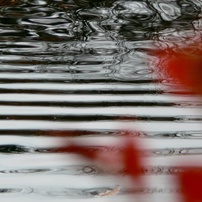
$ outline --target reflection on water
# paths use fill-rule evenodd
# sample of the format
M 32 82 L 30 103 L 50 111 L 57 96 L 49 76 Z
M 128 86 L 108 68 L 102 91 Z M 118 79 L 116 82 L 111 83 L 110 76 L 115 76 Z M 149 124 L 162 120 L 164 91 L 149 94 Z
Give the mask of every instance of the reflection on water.
M 154 67 L 161 62 L 155 55 L 160 49 L 171 48 L 179 52 L 183 47 L 196 42 L 201 42 L 202 25 L 201 14 L 202 0 L 161 1 L 75 0 L 1 0 L 0 5 L 0 153 L 1 158 L 0 167 L 1 180 L 0 185 L 0 200 L 5 202 L 18 201 L 43 201 L 47 199 L 54 201 L 78 200 L 76 199 L 100 201 L 120 200 L 134 193 L 153 195 L 148 201 L 172 200 L 173 195 L 177 195 L 181 192 L 177 187 L 167 183 L 181 169 L 175 164 L 180 160 L 192 157 L 199 160 L 202 153 L 201 143 L 202 137 L 202 127 L 201 102 L 190 94 L 186 94 L 167 79 L 159 79 L 154 73 Z M 106 144 L 112 143 L 118 139 L 122 127 L 142 130 L 136 135 L 145 140 L 146 147 L 144 153 L 145 157 L 150 159 L 142 172 L 151 178 L 151 185 L 140 190 L 132 187 L 122 186 L 120 180 L 125 181 L 124 173 L 119 177 L 122 179 L 115 179 L 98 168 L 70 153 L 62 154 L 56 151 L 62 141 L 74 138 L 86 143 L 90 150 L 107 150 Z

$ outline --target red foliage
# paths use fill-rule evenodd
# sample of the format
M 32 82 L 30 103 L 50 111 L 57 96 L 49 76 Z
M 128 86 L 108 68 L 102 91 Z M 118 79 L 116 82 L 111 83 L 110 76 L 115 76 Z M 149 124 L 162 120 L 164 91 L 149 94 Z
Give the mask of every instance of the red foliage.
M 60 148 L 56 150 L 59 152 L 75 153 L 81 155 L 82 155 L 82 156 L 91 160 L 93 160 L 97 158 L 97 151 L 92 151 L 90 150 L 86 147 L 78 145 L 72 143 L 72 144 L 69 145 L 64 147 L 60 147 Z
M 97 166 L 102 166 L 107 167 L 106 170 L 111 173 L 114 173 L 114 170 L 119 172 L 123 172 L 130 176 L 132 180 L 139 181 L 137 182 L 138 184 L 141 180 L 142 170 L 142 157 L 140 149 L 139 151 L 137 140 L 134 138 L 130 137 L 131 133 L 132 132 L 126 131 L 123 133 L 125 134 L 124 138 L 123 145 L 121 148 L 117 147 L 113 147 L 113 149 L 110 148 L 102 150 L 96 149 L 91 149 L 88 147 L 80 145 L 73 143 L 71 143 L 64 147 L 57 149 L 58 152 L 76 153 L 83 157 L 93 161 L 93 162 L 97 164 Z
M 196 167 L 186 167 L 178 176 L 179 181 L 182 191 L 184 202 L 201 202 L 202 200 L 202 168 Z
M 158 57 L 161 59 L 160 68 L 157 70 L 164 73 L 164 75 L 168 75 L 168 74 L 176 81 L 184 88 L 189 91 L 193 93 L 200 94 L 202 94 L 202 78 L 201 80 L 202 72 L 202 50 L 193 51 L 195 47 L 196 50 L 196 45 L 193 45 L 193 47 L 185 48 L 183 49 L 179 52 L 174 51 L 171 49 L 167 49 L 163 51 L 158 52 Z
M 139 181 L 142 174 L 142 156 L 141 152 L 136 144 L 138 143 L 133 141 L 135 140 L 129 137 L 126 137 L 125 144 L 123 152 L 123 159 L 124 171 L 135 180 L 138 179 Z

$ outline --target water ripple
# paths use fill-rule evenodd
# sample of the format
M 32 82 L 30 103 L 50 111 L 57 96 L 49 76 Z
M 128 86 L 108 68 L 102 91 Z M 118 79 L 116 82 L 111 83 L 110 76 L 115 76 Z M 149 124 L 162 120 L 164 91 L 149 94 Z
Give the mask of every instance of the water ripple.
M 119 187 L 110 180 L 112 176 L 106 174 L 96 166 L 72 157 L 72 153 L 61 153 L 59 148 L 64 140 L 74 139 L 89 144 L 85 147 L 91 151 L 108 152 L 112 150 L 120 151 L 121 148 L 114 146 L 98 145 L 105 139 L 108 145 L 126 134 L 121 129 L 126 126 L 139 132 L 130 135 L 143 139 L 149 147 L 142 151 L 146 160 L 151 159 L 147 166 L 142 168 L 142 173 L 156 179 L 172 178 L 177 174 L 182 171 L 183 167 L 169 165 L 166 161 L 191 158 L 200 158 L 202 154 L 201 142 L 202 136 L 202 130 L 201 101 L 191 94 L 187 94 L 184 89 L 176 89 L 168 75 L 162 79 L 157 78 L 154 70 L 157 65 L 164 64 L 164 58 L 158 59 L 158 51 L 170 48 L 178 52 L 182 51 L 184 46 L 188 46 L 193 43 L 200 44 L 202 33 L 201 8 L 202 0 L 159 1 L 101 0 L 77 0 L 73 1 L 53 0 L 1 0 L 0 5 L 0 121 L 0 144 L 2 186 L 0 188 L 0 201 L 4 201 L 4 195 L 13 201 L 15 196 L 19 195 L 22 202 L 27 200 L 44 201 L 44 196 L 56 201 L 63 201 L 67 199 L 86 199 L 114 195 L 130 195 L 135 193 L 155 195 L 164 194 L 166 196 L 181 193 L 178 188 L 161 185 L 148 187 L 142 189 Z M 88 187 L 80 187 L 80 183 L 83 178 L 88 181 Z M 102 185 L 95 184 L 95 178 L 99 180 L 104 181 Z M 121 173 L 120 177 L 125 177 L 125 173 Z M 106 185 L 108 179 L 111 185 Z
M 24 195 L 27 194 L 31 194 L 33 191 L 33 189 L 29 187 L 24 188 L 16 187 L 8 187 L 10 186 L 6 187 L 7 186 L 3 187 L 1 185 L 0 190 L 0 195 L 4 195 L 6 194 L 11 195 L 15 194 L 14 195 L 13 197 L 17 195 L 16 194 Z
M 13 175 L 18 174 L 28 175 L 35 174 L 41 174 L 41 175 L 45 174 L 54 175 L 52 174 L 63 175 L 97 175 L 104 174 L 104 172 L 95 166 L 93 165 L 68 165 L 70 166 L 61 167 L 43 168 L 29 168 L 25 169 L 7 170 L 0 170 L 0 173 L 3 174 L 8 174 L 6 175 L 15 174 Z
M 35 193 L 46 196 L 51 197 L 59 197 L 78 198 L 82 199 L 87 198 L 101 197 L 103 193 L 107 192 L 108 191 L 112 191 L 115 189 L 112 187 L 113 188 L 109 187 L 94 188 L 86 189 L 82 189 L 64 188 L 59 188 L 53 187 L 55 188 L 47 188 L 35 189 Z

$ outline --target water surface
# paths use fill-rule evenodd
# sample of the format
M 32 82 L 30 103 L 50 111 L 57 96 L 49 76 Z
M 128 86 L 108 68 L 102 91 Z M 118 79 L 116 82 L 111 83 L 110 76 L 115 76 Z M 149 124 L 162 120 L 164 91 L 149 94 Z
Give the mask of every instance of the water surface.
M 183 94 L 183 89 L 178 89 L 176 85 L 171 82 L 170 78 L 161 79 L 154 73 L 155 67 L 160 62 L 156 55 L 156 51 L 169 47 L 179 50 L 183 47 L 197 41 L 201 41 L 201 8 L 202 0 L 160 1 L 121 1 L 61 0 L 9 0 L 0 2 L 0 158 L 0 200 L 5 202 L 20 201 L 40 202 L 45 200 L 56 201 L 126 201 L 129 196 L 138 191 L 126 184 L 125 175 L 118 178 L 105 174 L 90 162 L 85 161 L 72 154 L 61 154 L 53 151 L 66 140 L 75 139 L 91 146 L 104 148 L 118 142 L 120 135 L 119 130 L 127 128 L 141 131 L 138 136 L 144 140 L 146 151 L 150 156 L 145 167 L 145 175 L 149 177 L 150 184 L 139 193 L 146 196 L 147 201 L 174 201 L 173 196 L 179 196 L 180 191 L 176 184 L 173 184 L 174 174 L 180 171 L 177 163 L 190 158 L 200 160 L 202 153 L 202 126 L 201 102 L 190 94 Z

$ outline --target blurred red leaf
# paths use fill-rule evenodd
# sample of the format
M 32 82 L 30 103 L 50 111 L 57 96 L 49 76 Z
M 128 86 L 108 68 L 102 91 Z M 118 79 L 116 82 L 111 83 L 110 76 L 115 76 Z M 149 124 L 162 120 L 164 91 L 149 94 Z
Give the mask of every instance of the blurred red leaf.
M 61 147 L 57 149 L 57 152 L 61 152 L 61 153 L 65 152 L 70 153 L 75 153 L 80 155 L 91 160 L 93 160 L 97 158 L 97 152 L 99 151 L 88 150 L 90 149 L 84 146 L 77 145 L 74 143 L 72 143 L 67 146 Z
M 137 180 L 137 179 L 139 180 L 142 174 L 142 157 L 141 152 L 137 146 L 137 142 L 134 142 L 134 139 L 127 137 L 126 138 L 126 142 L 124 146 L 123 155 L 123 159 L 124 171 L 129 175 L 133 178 L 131 179 Z
M 140 146 L 137 141 L 136 137 L 131 137 L 131 134 L 133 134 L 137 132 L 129 131 L 121 131 L 124 135 L 122 143 L 123 145 L 120 147 L 105 147 L 105 149 L 104 150 L 100 149 L 90 149 L 90 147 L 84 146 L 77 144 L 73 143 L 68 143 L 67 146 L 61 147 L 57 149 L 57 152 L 60 152 L 75 153 L 83 157 L 93 161 L 97 166 L 101 166 L 106 171 L 111 172 L 109 173 L 123 172 L 130 176 L 133 180 L 140 182 L 141 177 L 142 173 L 142 156 L 141 152 L 139 148 Z
M 184 202 L 201 202 L 202 200 L 202 168 L 196 167 L 185 167 L 182 172 L 179 173 L 178 177 L 179 181 L 182 191 Z
M 157 56 L 163 61 L 160 64 L 160 68 L 158 68 L 158 71 L 163 72 L 164 76 L 169 74 L 171 78 L 179 83 L 179 85 L 187 90 L 188 90 L 193 93 L 200 94 L 202 94 L 202 78 L 201 80 L 202 72 L 202 50 L 192 51 L 198 46 L 195 44 L 193 44 L 193 48 L 191 45 L 189 48 L 185 48 L 183 49 L 179 52 L 174 51 L 170 48 L 163 51 L 159 51 Z

